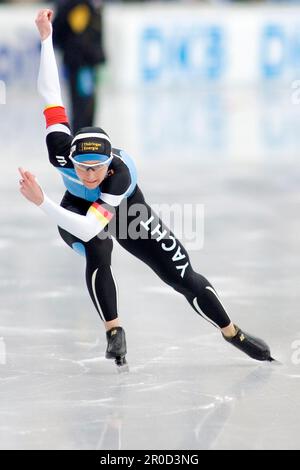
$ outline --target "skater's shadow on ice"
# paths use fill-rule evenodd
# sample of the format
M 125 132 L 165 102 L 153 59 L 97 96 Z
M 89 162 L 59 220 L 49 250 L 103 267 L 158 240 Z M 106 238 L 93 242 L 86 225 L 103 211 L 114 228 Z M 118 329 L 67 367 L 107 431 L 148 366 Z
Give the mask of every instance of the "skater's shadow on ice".
M 194 410 L 191 417 L 188 411 L 187 416 L 190 416 L 190 424 L 188 434 L 181 435 L 182 439 L 183 448 L 196 449 L 209 449 L 214 448 L 225 427 L 229 422 L 235 410 L 239 411 L 239 407 L 244 400 L 253 399 L 253 395 L 257 396 L 263 394 L 263 388 L 269 381 L 274 370 L 274 368 L 261 365 L 252 370 L 244 377 L 238 380 L 226 391 L 219 396 L 215 396 L 210 404 L 204 407 L 199 405 L 201 412 L 197 415 Z M 126 448 L 127 441 L 130 436 L 127 436 L 123 426 L 125 405 L 128 399 L 127 393 L 129 384 L 119 378 L 117 383 L 111 389 L 114 406 L 110 409 L 102 426 L 96 449 L 109 449 L 120 450 Z M 170 424 L 174 425 L 173 417 L 173 413 L 164 413 L 163 416 L 164 421 L 170 419 Z M 139 439 L 137 435 L 136 444 L 139 449 Z M 201 394 L 200 402 L 204 396 Z
M 259 366 L 254 370 L 253 370 L 242 379 L 235 382 L 225 395 L 221 396 L 216 396 L 214 405 L 208 413 L 195 428 L 195 437 L 198 449 L 209 449 L 213 448 L 218 438 L 221 434 L 238 404 L 244 399 L 250 398 L 253 393 L 258 394 L 269 381 L 274 370 L 274 368 L 265 366 L 265 364 Z

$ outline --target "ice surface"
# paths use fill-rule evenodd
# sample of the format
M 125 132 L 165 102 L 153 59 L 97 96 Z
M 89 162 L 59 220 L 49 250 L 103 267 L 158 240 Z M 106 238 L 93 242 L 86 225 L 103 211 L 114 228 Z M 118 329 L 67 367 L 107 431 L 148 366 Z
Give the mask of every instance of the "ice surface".
M 145 266 L 115 244 L 113 266 L 120 293 L 120 315 L 127 334 L 130 374 L 118 375 L 113 362 L 104 359 L 105 339 L 102 324 L 87 294 L 84 282 L 84 261 L 61 242 L 54 225 L 18 194 L 16 166 L 21 165 L 35 173 L 50 196 L 59 201 L 63 191 L 59 177 L 47 162 L 40 105 L 31 90 L 9 92 L 7 105 L 0 107 L 1 166 L 0 307 L 0 400 L 0 449 L 288 449 L 300 447 L 300 352 L 299 286 L 300 278 L 299 236 L 300 232 L 299 107 L 292 105 L 288 90 L 213 90 L 170 92 L 160 95 L 150 90 L 125 94 L 102 92 L 99 122 L 111 134 L 116 146 L 125 148 L 137 161 L 140 185 L 150 203 L 201 203 L 205 210 L 204 248 L 190 253 L 195 268 L 213 283 L 229 313 L 237 324 L 265 339 L 282 365 L 259 364 L 244 356 L 222 340 L 218 332 L 198 316 L 182 298 L 167 287 Z

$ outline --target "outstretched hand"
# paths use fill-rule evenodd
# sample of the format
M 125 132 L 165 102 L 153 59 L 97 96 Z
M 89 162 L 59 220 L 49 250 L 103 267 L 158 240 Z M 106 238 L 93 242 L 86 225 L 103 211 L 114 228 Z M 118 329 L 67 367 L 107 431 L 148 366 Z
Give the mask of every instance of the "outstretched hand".
M 45 40 L 52 32 L 52 27 L 53 11 L 49 9 L 40 9 L 38 13 L 35 22 L 38 29 L 40 35 L 41 41 Z
M 18 168 L 21 178 L 19 182 L 20 186 L 20 191 L 23 196 L 28 200 L 38 206 L 42 204 L 44 200 L 43 192 L 36 180 L 36 178 L 33 174 L 28 171 L 24 171 L 22 168 Z

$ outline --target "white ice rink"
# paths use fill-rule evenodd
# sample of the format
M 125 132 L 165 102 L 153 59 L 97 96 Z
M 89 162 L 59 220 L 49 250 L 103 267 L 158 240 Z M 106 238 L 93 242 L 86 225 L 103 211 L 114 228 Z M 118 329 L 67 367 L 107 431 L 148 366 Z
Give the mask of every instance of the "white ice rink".
M 43 137 L 43 118 L 38 101 L 31 92 L 8 92 L 7 105 L 0 105 L 1 178 L 0 295 L 0 449 L 300 449 L 300 320 L 299 315 L 300 293 L 300 174 L 299 159 L 300 137 L 300 106 L 292 105 L 290 89 L 268 89 L 172 91 L 159 96 L 150 91 L 121 95 L 104 90 L 101 100 L 101 125 L 110 133 L 116 147 L 123 147 L 137 162 L 140 186 L 151 204 L 182 203 L 205 204 L 204 249 L 190 252 L 194 267 L 212 282 L 233 320 L 243 328 L 265 339 L 282 366 L 256 363 L 225 343 L 218 332 L 195 313 L 184 299 L 163 284 L 147 267 L 124 251 L 115 243 L 113 265 L 120 292 L 120 315 L 127 334 L 129 374 L 118 375 L 113 363 L 104 359 L 105 337 L 101 322 L 88 296 L 84 279 L 84 261 L 61 242 L 53 223 L 18 194 L 17 165 L 34 171 L 44 188 L 52 198 L 59 202 L 64 191 L 60 178 L 48 163 Z

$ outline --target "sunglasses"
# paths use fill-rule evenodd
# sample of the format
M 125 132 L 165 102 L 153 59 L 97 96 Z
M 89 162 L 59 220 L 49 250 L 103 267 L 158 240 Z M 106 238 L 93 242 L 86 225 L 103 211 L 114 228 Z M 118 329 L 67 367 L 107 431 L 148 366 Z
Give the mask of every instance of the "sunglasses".
M 69 156 L 70 160 L 72 161 L 73 165 L 77 167 L 78 169 L 87 171 L 91 170 L 96 171 L 101 169 L 112 161 L 113 157 L 113 156 L 110 157 L 104 162 L 92 164 L 88 164 L 79 162 L 76 161 L 73 157 Z

